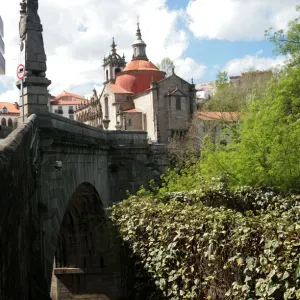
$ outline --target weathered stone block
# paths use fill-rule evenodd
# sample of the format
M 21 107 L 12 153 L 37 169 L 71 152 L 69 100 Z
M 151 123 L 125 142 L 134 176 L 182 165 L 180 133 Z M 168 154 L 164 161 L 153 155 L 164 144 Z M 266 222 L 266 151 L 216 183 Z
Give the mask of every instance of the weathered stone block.
M 24 104 L 37 104 L 38 102 L 38 96 L 34 94 L 27 94 L 23 96 Z M 22 103 L 22 97 L 20 97 L 20 101 L 21 99 L 20 103 Z
M 46 95 L 48 94 L 47 87 L 39 86 L 26 86 L 25 88 L 24 86 L 23 94 L 26 95 L 30 94 L 41 95 Z
M 46 64 L 41 62 L 35 62 L 27 61 L 25 66 L 27 70 L 40 71 L 46 71 Z
M 34 53 L 27 53 L 26 58 L 28 61 L 37 61 L 37 55 Z
M 46 62 L 47 58 L 46 60 L 46 55 L 44 54 L 38 54 L 37 57 L 37 61 L 40 62 Z
M 24 112 L 26 116 L 28 116 L 35 113 L 44 113 L 48 112 L 48 107 L 46 105 L 32 104 L 29 105 L 25 104 L 24 108 Z
M 39 95 L 38 98 L 38 104 L 42 104 L 47 105 L 48 103 L 48 96 L 46 95 Z

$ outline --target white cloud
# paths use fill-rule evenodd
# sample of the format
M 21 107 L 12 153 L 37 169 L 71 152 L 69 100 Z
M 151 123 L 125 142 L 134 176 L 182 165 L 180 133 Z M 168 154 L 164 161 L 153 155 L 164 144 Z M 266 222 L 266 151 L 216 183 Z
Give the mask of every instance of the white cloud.
M 16 89 L 12 89 L 5 91 L 6 92 L 0 94 L 0 102 L 19 102 L 19 93 L 18 89 L 14 88 Z
M 242 58 L 239 58 L 231 60 L 227 63 L 223 69 L 223 70 L 227 71 L 229 75 L 240 75 L 242 71 L 243 72 L 247 71 L 251 69 L 263 71 L 263 70 L 267 70 L 273 68 L 284 65 L 286 58 L 285 56 L 277 56 L 276 58 L 264 57 L 260 57 L 261 51 L 259 51 L 257 55 L 253 56 L 247 55 Z
M 188 46 L 188 37 L 186 32 L 178 29 L 177 22 L 182 15 L 182 11 L 170 11 L 167 7 L 164 0 L 118 0 L 110 1 L 88 0 L 45 0 L 39 2 L 39 12 L 44 30 L 43 34 L 47 59 L 47 77 L 52 81 L 50 92 L 55 95 L 64 90 L 77 91 L 84 95 L 88 95 L 92 93 L 93 86 L 101 86 L 103 79 L 103 72 L 102 68 L 103 56 L 109 53 L 112 37 L 115 37 L 119 55 L 125 53 L 127 61 L 131 60 L 132 52 L 131 45 L 135 38 L 136 28 L 136 16 L 139 14 L 143 38 L 147 45 L 147 53 L 150 60 L 155 63 L 159 62 L 163 57 L 169 57 L 174 60 L 180 59 Z M 10 81 L 10 86 L 4 87 L 10 91 L 1 95 L 1 99 L 10 96 L 7 101 L 18 101 L 10 98 L 14 95 L 18 95 L 18 91 L 14 86 L 16 68 L 20 60 L 18 56 L 19 48 L 18 24 L 19 20 L 19 0 L 12 0 L 8 1 L 1 1 L 0 6 L 1 16 L 4 22 L 6 51 L 7 75 L 0 78 L 0 83 Z M 85 32 L 78 29 L 84 28 Z
M 273 27 L 275 30 L 285 28 L 288 22 L 296 16 L 295 6 L 299 4 L 299 0 L 210 0 L 190 0 L 187 9 L 187 13 L 189 20 L 189 27 L 195 36 L 201 38 L 228 40 L 232 41 L 243 40 L 262 40 L 264 37 L 264 30 Z
M 205 65 L 198 64 L 197 62 L 190 58 L 187 58 L 183 59 L 179 59 L 175 60 L 176 74 L 177 74 L 184 79 L 189 82 L 191 82 L 192 77 L 194 81 L 198 81 L 205 73 L 206 69 Z

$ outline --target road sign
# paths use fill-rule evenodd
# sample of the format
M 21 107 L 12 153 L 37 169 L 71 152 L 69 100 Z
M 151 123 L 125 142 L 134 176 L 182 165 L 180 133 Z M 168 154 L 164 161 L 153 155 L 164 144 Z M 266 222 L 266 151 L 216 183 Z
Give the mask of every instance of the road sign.
M 24 79 L 25 75 L 25 66 L 22 64 L 20 64 L 17 69 L 17 78 L 21 80 Z

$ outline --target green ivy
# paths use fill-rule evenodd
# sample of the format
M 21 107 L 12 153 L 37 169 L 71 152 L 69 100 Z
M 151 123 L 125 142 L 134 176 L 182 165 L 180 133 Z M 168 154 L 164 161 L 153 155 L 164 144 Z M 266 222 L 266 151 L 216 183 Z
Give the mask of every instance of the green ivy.
M 300 212 L 299 197 L 292 195 L 284 197 L 269 190 L 262 191 L 244 187 L 232 192 L 216 180 L 214 184 L 202 182 L 201 188 L 190 192 L 157 192 L 133 196 L 112 207 L 111 219 L 118 228 L 122 239 L 128 244 L 143 266 L 167 299 L 299 299 L 300 291 L 300 231 L 299 216 Z

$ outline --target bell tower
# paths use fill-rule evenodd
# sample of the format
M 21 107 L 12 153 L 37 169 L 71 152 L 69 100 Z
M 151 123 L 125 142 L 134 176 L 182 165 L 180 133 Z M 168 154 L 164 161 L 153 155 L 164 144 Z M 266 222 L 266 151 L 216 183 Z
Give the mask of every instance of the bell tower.
M 117 45 L 115 44 L 114 37 L 113 40 L 111 47 L 111 54 L 106 57 L 104 57 L 103 67 L 104 73 L 104 84 L 110 83 L 114 83 L 116 78 L 116 75 L 124 69 L 126 65 L 126 63 L 124 53 L 122 57 L 121 56 L 117 54 L 116 47 Z

